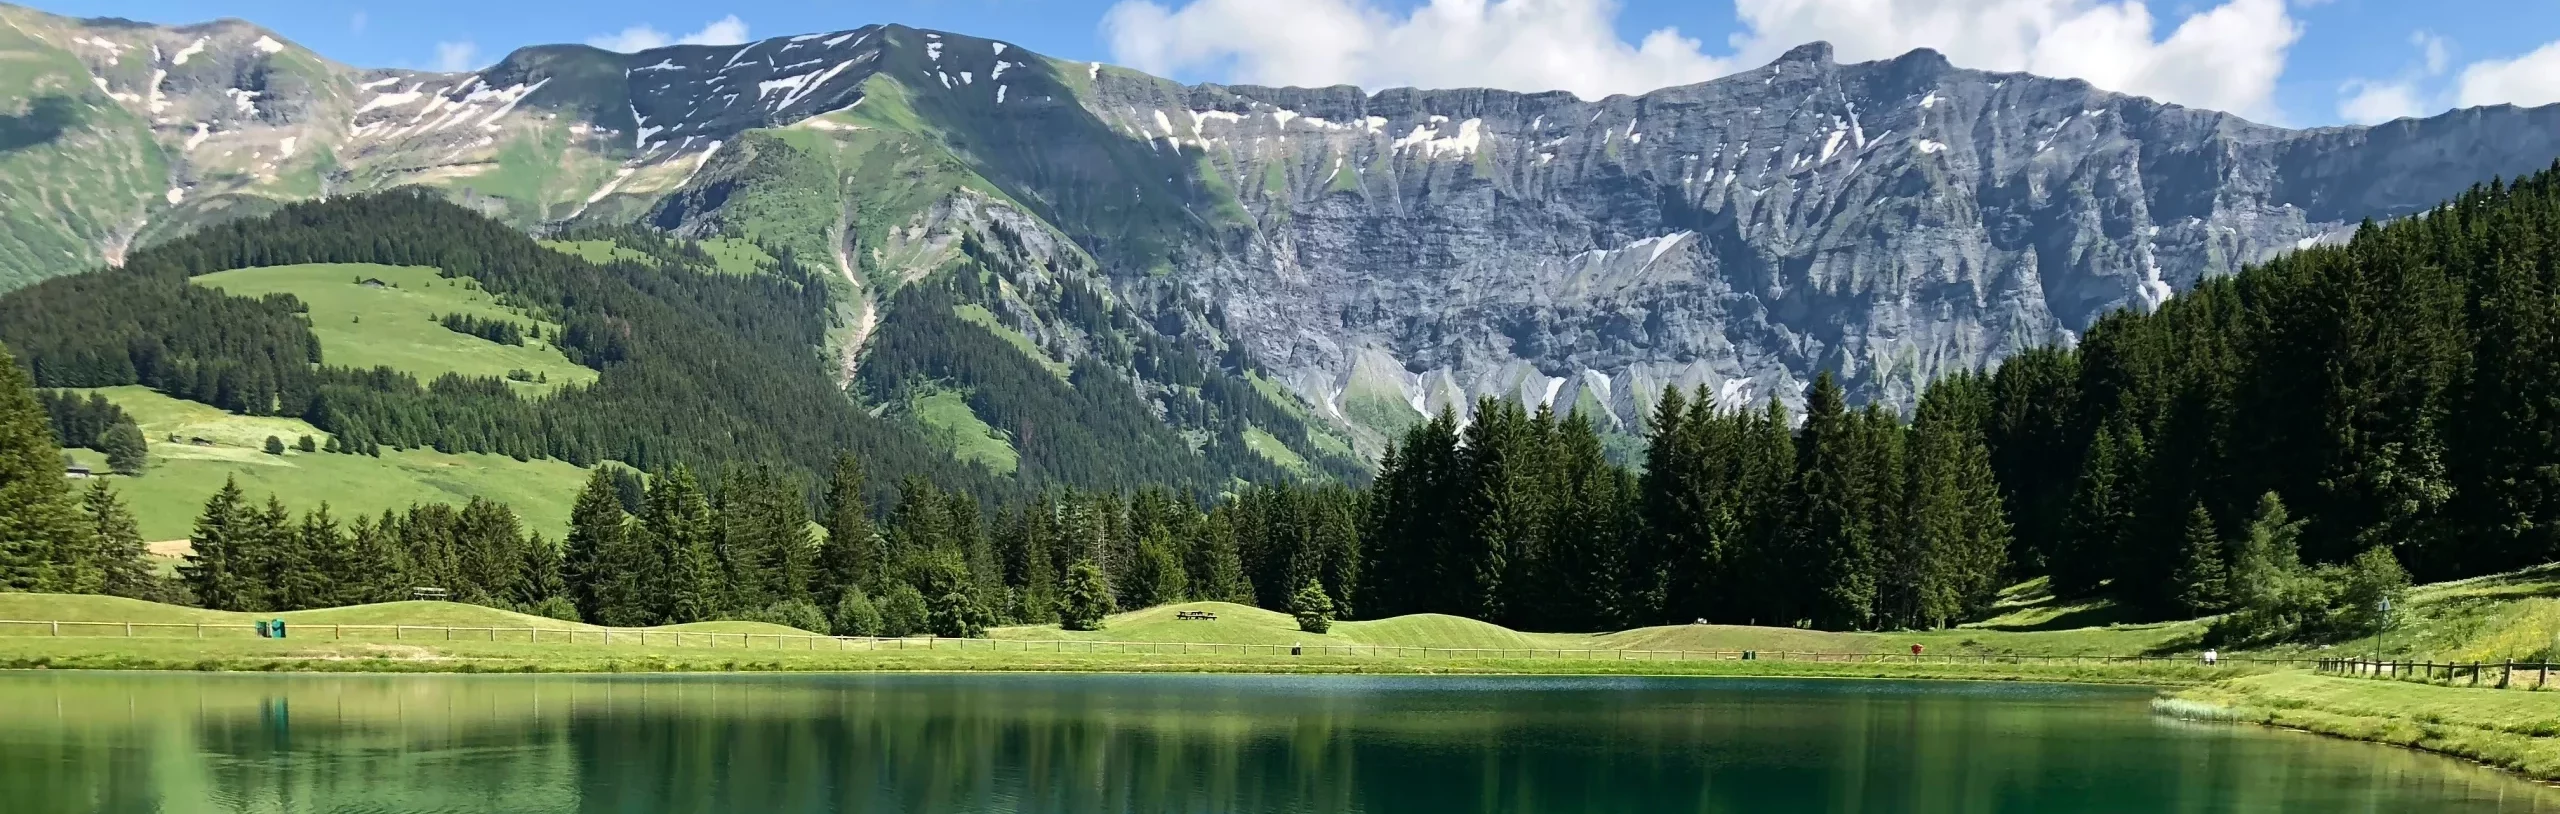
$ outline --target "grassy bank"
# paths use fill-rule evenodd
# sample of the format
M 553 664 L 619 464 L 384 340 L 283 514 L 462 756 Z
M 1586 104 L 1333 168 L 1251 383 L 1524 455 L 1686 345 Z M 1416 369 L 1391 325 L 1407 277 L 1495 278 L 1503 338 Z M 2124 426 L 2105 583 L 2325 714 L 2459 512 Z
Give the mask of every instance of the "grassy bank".
M 2339 737 L 2415 748 L 2468 759 L 2542 780 L 2560 780 L 2560 693 L 2452 687 L 2286 671 L 2234 678 L 2186 689 L 2164 700 L 2161 711 L 2186 717 L 2250 722 L 2304 730 Z
M 1616 657 L 1538 658 L 1431 655 L 1287 655 L 1288 651 L 1187 653 L 1170 645 L 1158 652 L 1076 652 L 1072 643 L 978 640 L 853 641 L 693 636 L 685 647 L 668 645 L 662 635 L 651 645 L 506 641 L 330 641 L 310 628 L 293 640 L 0 636 L 0 668 L 235 671 L 545 673 L 772 671 L 1167 672 L 1303 674 L 1776 676 L 1980 680 L 2189 685 L 2245 673 L 2245 667 L 2209 671 L 2191 664 L 1863 663 L 1761 660 L 1755 661 Z

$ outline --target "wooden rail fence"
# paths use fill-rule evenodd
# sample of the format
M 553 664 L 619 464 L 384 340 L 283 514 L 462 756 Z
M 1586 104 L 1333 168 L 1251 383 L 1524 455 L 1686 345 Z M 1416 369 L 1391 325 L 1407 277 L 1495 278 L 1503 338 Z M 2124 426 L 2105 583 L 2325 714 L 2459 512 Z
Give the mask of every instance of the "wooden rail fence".
M 2223 657 L 2210 666 L 2197 655 L 2145 656 L 1814 652 L 1767 650 L 1654 650 L 1599 648 L 1462 648 L 1318 643 L 1274 644 L 1028 639 L 889 638 L 634 629 L 384 625 L 287 624 L 288 641 L 493 642 L 856 652 L 918 650 L 1162 655 L 1303 656 L 1505 659 L 1523 660 L 1718 661 L 1758 660 L 1862 664 L 1987 664 L 2221 668 L 2312 665 L 2314 660 Z M 0 636 L 233 639 L 257 638 L 256 625 L 226 623 L 150 623 L 0 620 Z
M 2547 662 L 2520 663 L 2510 659 L 2497 662 L 2444 662 L 2421 660 L 2324 659 L 2315 664 L 2315 669 L 2323 673 L 2387 680 L 2396 680 L 2452 686 L 2536 690 L 2545 689 L 2551 681 L 2554 664 Z

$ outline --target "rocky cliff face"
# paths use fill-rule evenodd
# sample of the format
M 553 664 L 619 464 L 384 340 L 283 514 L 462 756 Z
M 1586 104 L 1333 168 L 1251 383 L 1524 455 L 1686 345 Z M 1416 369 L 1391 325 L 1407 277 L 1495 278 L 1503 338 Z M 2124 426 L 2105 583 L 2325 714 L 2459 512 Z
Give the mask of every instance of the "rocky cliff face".
M 1849 66 L 1815 43 L 1759 69 L 1707 83 L 1588 102 L 1560 93 L 1189 86 L 1099 64 L 1059 62 L 998 42 L 892 26 L 619 55 L 571 45 L 528 49 L 471 75 L 358 70 L 332 65 L 242 23 L 183 29 L 69 21 L 8 9 L 38 44 L 70 56 L 53 91 L 140 121 L 169 181 L 117 211 L 149 235 L 219 216 L 197 208 L 425 182 L 532 228 L 575 219 L 634 220 L 836 260 L 851 298 L 965 261 L 963 245 L 1004 245 L 1028 269 L 1108 280 L 1126 302 L 1155 303 L 1152 329 L 1236 358 L 1240 349 L 1366 447 L 1424 414 L 1490 394 L 1575 409 L 1631 430 L 1663 386 L 1705 387 L 1730 404 L 1797 398 L 1817 370 L 1834 370 L 1860 395 L 1899 404 L 1939 373 L 1981 368 L 2025 346 L 2068 341 L 2110 308 L 2151 308 L 2195 282 L 2377 219 L 2413 213 L 2476 182 L 2544 167 L 2560 156 L 2560 109 L 2479 108 L 2369 128 L 2286 130 L 2053 79 L 1959 69 L 1931 51 Z M 1006 315 L 1035 345 L 1069 357 L 1085 345 L 1026 314 Z M 844 352 L 858 351 L 872 308 L 849 306 Z M 89 260 L 113 258 L 110 236 L 84 238 Z M 21 280 L 70 268 L 8 269 Z

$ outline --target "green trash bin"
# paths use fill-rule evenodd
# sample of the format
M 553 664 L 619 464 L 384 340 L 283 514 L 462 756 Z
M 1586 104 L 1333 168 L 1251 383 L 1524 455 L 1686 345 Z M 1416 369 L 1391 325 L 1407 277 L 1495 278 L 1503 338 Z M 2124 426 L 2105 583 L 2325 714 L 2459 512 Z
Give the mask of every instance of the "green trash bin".
M 282 639 L 286 637 L 286 625 L 285 621 L 279 618 L 272 621 L 272 627 L 274 638 Z
M 1756 651 L 1750 650 L 1746 650 L 1742 652 L 1741 660 L 1757 660 Z

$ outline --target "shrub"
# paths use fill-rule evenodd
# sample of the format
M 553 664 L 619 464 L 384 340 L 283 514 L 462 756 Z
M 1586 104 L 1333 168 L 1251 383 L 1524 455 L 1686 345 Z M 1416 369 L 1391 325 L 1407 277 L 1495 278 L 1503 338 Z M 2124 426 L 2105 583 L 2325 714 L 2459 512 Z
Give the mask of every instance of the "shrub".
M 882 620 L 880 635 L 894 637 L 910 636 L 927 631 L 929 611 L 923 594 L 911 584 L 900 583 L 895 585 L 885 594 L 880 608 Z
M 1301 630 L 1308 633 L 1323 634 L 1328 633 L 1335 605 L 1320 584 L 1311 581 L 1293 597 L 1291 609 Z
M 581 621 L 575 606 L 568 598 L 556 595 L 546 598 L 524 612 L 551 619 L 573 622 Z
M 884 623 L 880 609 L 863 593 L 857 589 L 847 591 L 837 605 L 832 628 L 834 635 L 874 637 L 882 635 Z
M 287 449 L 281 438 L 271 435 L 265 439 L 264 450 L 269 455 L 283 455 Z
M 779 601 L 747 614 L 749 620 L 785 626 L 815 633 L 825 633 L 830 627 L 828 621 L 816 604 L 807 600 L 794 599 Z

